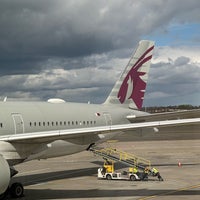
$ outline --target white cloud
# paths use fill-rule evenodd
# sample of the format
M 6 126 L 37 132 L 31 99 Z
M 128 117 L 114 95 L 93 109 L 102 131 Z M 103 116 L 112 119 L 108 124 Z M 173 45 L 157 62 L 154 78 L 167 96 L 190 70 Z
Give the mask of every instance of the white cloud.
M 200 50 L 200 45 L 198 46 L 167 46 L 157 47 L 155 50 L 154 57 L 153 55 L 152 63 L 167 62 L 168 62 L 171 60 L 175 61 L 178 57 L 186 57 L 190 58 L 190 62 L 199 64 L 200 62 L 200 58 L 199 54 Z
M 165 47 L 157 48 L 153 61 L 153 64 L 150 72 L 149 83 L 145 101 L 146 105 L 156 105 L 156 104 L 160 105 L 169 103 L 172 104 L 186 103 L 190 104 L 190 102 L 194 103 L 198 106 L 200 99 L 196 98 L 198 93 L 200 95 L 200 78 L 199 80 L 200 72 L 200 60 L 198 57 L 198 52 L 200 52 L 200 47 L 194 46 L 195 47 L 188 46 L 190 47 Z

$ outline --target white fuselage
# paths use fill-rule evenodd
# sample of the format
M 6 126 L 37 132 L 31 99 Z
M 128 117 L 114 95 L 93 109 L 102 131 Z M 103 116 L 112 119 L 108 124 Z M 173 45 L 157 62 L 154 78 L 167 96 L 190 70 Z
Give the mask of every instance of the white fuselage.
M 76 129 L 92 127 L 98 127 L 108 125 L 122 124 L 131 123 L 127 120 L 126 116 L 131 114 L 144 115 L 145 113 L 138 111 L 134 111 L 127 108 L 111 105 L 79 104 L 81 103 L 58 103 L 36 102 L 0 102 L 0 136 L 17 134 L 38 132 L 71 129 Z M 10 164 L 15 164 L 26 160 L 46 158 L 60 156 L 80 152 L 87 148 L 90 144 L 106 140 L 114 136 L 115 132 L 111 134 L 106 134 L 104 137 L 95 135 L 91 137 L 83 136 L 68 138 L 67 140 L 57 139 L 51 141 L 41 140 L 35 140 L 24 143 L 11 143 L 0 141 L 0 151 Z

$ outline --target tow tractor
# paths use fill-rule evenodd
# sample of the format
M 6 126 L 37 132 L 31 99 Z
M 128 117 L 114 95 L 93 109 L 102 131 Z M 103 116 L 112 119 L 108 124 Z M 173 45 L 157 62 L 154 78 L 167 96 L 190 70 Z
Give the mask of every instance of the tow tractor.
M 105 160 L 104 165 L 104 166 L 98 169 L 98 177 L 99 179 L 116 180 L 128 180 L 133 181 L 148 180 L 148 173 L 138 172 L 136 168 L 134 167 L 129 167 L 129 170 L 127 171 L 119 172 L 115 172 L 114 169 L 114 161 Z

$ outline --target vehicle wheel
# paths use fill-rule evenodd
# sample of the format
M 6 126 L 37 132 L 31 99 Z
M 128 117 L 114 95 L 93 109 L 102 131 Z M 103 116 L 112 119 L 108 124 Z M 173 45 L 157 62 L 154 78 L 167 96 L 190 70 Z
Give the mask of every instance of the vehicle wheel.
M 112 178 L 110 174 L 107 174 L 106 177 L 107 180 L 112 180 Z
M 13 183 L 10 188 L 10 193 L 12 197 L 17 198 L 22 197 L 24 193 L 24 189 L 21 183 Z
M 131 175 L 130 178 L 131 181 L 136 181 L 136 177 L 133 175 Z

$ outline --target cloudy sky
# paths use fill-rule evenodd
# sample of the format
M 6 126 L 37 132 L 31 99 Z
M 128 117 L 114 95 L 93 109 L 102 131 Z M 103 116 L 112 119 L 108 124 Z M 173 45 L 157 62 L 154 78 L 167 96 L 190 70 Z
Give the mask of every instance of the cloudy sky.
M 128 61 L 139 40 L 144 39 L 154 40 L 156 44 L 144 105 L 146 106 L 187 104 L 200 105 L 200 0 L 194 0 L 125 0 L 28 0 L 0 0 L 0 96 L 2 100 L 6 95 L 8 99 L 39 100 L 46 100 L 50 98 L 61 98 L 67 101 L 102 103 L 106 98 Z

